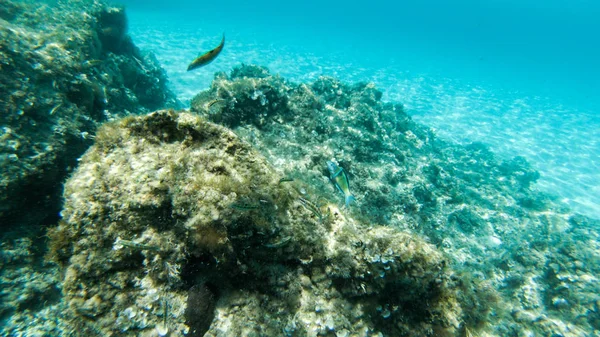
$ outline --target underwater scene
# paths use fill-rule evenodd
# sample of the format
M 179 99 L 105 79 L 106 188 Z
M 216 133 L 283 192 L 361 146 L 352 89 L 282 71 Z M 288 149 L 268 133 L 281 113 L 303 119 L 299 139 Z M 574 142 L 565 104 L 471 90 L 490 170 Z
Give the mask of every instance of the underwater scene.
M 173 336 L 303 336 L 350 337 L 442 336 L 575 337 L 600 336 L 600 42 L 600 5 L 586 0 L 382 1 L 212 1 L 0 0 L 0 336 Z

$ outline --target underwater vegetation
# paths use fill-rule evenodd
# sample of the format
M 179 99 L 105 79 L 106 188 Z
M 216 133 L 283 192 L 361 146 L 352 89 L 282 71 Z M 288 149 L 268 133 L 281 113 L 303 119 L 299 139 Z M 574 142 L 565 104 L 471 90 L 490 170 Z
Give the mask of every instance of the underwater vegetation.
M 97 1 L 62 1 L 53 4 L 19 1 L 3 1 L 0 5 L 0 108 L 0 225 L 4 231 L 12 227 L 56 221 L 61 205 L 61 184 L 72 167 L 76 166 L 76 160 L 91 144 L 96 128 L 104 121 L 129 114 L 147 112 L 166 106 L 177 106 L 177 101 L 174 94 L 167 89 L 165 74 L 152 54 L 141 52 L 132 42 L 126 31 L 127 19 L 123 8 L 109 6 Z
M 346 84 L 324 76 L 311 83 L 290 83 L 260 66 L 242 65 L 229 74 L 217 73 L 209 90 L 199 93 L 192 101 L 192 110 L 213 121 L 226 125 L 257 149 L 285 175 L 296 179 L 298 190 L 317 203 L 341 206 L 325 163 L 333 157 L 345 169 L 352 183 L 352 193 L 356 199 L 344 213 L 367 223 L 383 225 L 421 235 L 443 251 L 458 280 L 457 286 L 468 293 L 479 287 L 477 298 L 460 302 L 465 311 L 464 330 L 476 335 L 542 335 L 585 336 L 597 330 L 598 295 L 589 295 L 599 287 L 595 283 L 600 252 L 598 244 L 598 221 L 574 214 L 554 197 L 538 192 L 534 187 L 539 175 L 524 158 L 498 159 L 483 143 L 459 146 L 437 139 L 433 131 L 412 121 L 400 105 L 381 101 L 382 93 L 371 83 Z M 562 282 L 547 277 L 555 274 L 555 260 L 571 259 L 579 268 L 562 266 Z M 560 247 L 580 241 L 586 251 L 571 255 Z M 570 301 L 550 290 L 560 283 L 566 297 L 576 297 Z M 206 102 L 220 100 L 217 108 L 206 109 Z M 236 120 L 233 115 L 238 111 L 243 111 Z

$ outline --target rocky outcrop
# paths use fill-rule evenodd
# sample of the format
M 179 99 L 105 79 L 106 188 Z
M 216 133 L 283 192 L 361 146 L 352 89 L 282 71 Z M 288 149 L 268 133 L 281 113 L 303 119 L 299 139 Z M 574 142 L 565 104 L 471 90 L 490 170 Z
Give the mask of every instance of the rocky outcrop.
M 9 228 L 24 228 L 28 231 L 35 231 L 39 224 L 56 221 L 61 203 L 62 182 L 72 168 L 76 166 L 76 159 L 91 145 L 97 126 L 102 122 L 126 115 L 146 112 L 167 106 L 177 106 L 177 99 L 166 87 L 167 78 L 154 57 L 137 49 L 126 32 L 127 22 L 123 8 L 108 6 L 100 1 L 66 1 L 53 5 L 36 2 L 4 1 L 0 5 L 0 107 L 0 226 L 5 233 Z
M 77 335 L 111 334 L 152 336 L 166 326 L 177 334 L 188 330 L 192 336 L 249 335 L 282 335 L 293 336 L 390 334 L 410 336 L 437 335 L 457 336 L 464 318 L 460 303 L 469 296 L 462 293 L 439 251 L 416 236 L 350 218 L 334 205 L 320 211 L 310 206 L 293 184 L 285 183 L 263 156 L 229 130 L 188 113 L 159 111 L 145 116 L 128 118 L 105 125 L 98 131 L 95 144 L 82 158 L 76 171 L 65 185 L 65 206 L 61 224 L 49 232 L 51 256 L 66 267 L 63 290 L 69 313 L 63 318 Z

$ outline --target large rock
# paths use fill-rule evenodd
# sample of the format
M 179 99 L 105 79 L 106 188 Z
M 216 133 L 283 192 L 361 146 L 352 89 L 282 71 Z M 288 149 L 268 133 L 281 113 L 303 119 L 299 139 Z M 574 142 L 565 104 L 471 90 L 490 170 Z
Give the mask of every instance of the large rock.
M 139 51 L 126 33 L 127 23 L 123 8 L 110 7 L 99 1 L 66 1 L 52 6 L 35 2 L 20 2 L 2 1 L 0 8 L 0 158 L 0 226 L 5 233 L 8 228 L 35 226 L 45 221 L 56 221 L 60 207 L 62 182 L 79 157 L 91 143 L 96 129 L 101 122 L 124 115 L 145 112 L 177 104 L 175 97 L 166 87 L 166 76 L 152 55 Z
M 472 295 L 462 293 L 441 253 L 418 237 L 386 227 L 374 226 L 350 218 L 334 204 L 317 206 L 292 183 L 284 181 L 263 156 L 229 130 L 191 114 L 164 110 L 107 124 L 98 131 L 95 143 L 81 159 L 79 166 L 65 186 L 65 204 L 60 225 L 49 232 L 51 256 L 65 267 L 63 293 L 69 311 L 63 317 L 76 336 L 106 335 L 153 336 L 167 328 L 176 335 L 188 330 L 190 336 L 368 336 L 379 334 L 413 336 L 457 336 L 464 318 L 461 303 L 472 303 Z

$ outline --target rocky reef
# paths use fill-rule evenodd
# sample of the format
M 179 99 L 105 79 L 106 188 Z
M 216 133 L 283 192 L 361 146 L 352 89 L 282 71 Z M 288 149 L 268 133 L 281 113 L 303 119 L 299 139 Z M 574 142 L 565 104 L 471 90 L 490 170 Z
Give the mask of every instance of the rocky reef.
M 166 87 L 166 77 L 152 56 L 137 50 L 126 33 L 127 24 L 123 9 L 88 0 L 45 5 L 6 1 L 0 4 L 0 84 L 7 94 L 1 97 L 0 165 L 4 168 L 0 188 L 0 226 L 4 229 L 0 249 L 0 335 L 11 336 L 491 336 L 593 336 L 600 332 L 600 222 L 571 212 L 554 197 L 534 190 L 538 174 L 523 158 L 499 159 L 483 143 L 460 146 L 438 139 L 434 131 L 411 120 L 400 104 L 381 101 L 382 93 L 371 83 L 347 84 L 326 76 L 311 83 L 291 83 L 260 66 L 242 65 L 227 73 L 217 73 L 211 87 L 194 98 L 189 112 L 162 108 L 178 104 Z M 326 162 L 333 161 L 346 171 L 355 200 L 348 206 L 330 178 Z
M 64 267 L 63 303 L 68 313 L 61 329 L 89 335 L 118 335 L 263 336 L 516 336 L 539 335 L 587 336 L 598 330 L 598 221 L 573 214 L 550 196 L 539 193 L 532 186 L 539 175 L 522 158 L 500 161 L 482 144 L 459 147 L 436 139 L 434 132 L 413 122 L 400 105 L 381 102 L 381 93 L 371 84 L 347 85 L 325 76 L 311 84 L 293 84 L 257 66 L 240 66 L 229 75 L 218 73 L 211 88 L 192 100 L 192 113 L 165 110 L 108 123 L 98 130 L 94 145 L 81 159 L 77 170 L 65 185 L 65 204 L 60 225 L 50 230 L 50 257 Z M 329 179 L 325 161 L 336 160 L 348 173 L 356 202 L 347 207 Z
M 11 269 L 15 263 L 28 265 L 21 278 L 3 276 L 2 282 L 15 284 L 1 294 L 9 303 L 19 303 L 28 310 L 12 315 L 1 332 L 7 335 L 59 334 L 77 336 L 475 336 L 594 335 L 599 329 L 598 267 L 600 222 L 574 214 L 552 197 L 534 190 L 537 174 L 523 158 L 500 161 L 482 144 L 459 147 L 437 139 L 434 132 L 412 121 L 399 104 L 381 102 L 381 93 L 371 84 L 346 85 L 326 76 L 310 84 L 292 84 L 258 66 L 240 66 L 228 74 L 218 73 L 210 89 L 200 93 L 192 102 L 191 112 L 164 110 L 107 122 L 97 130 L 93 146 L 81 157 L 77 168 L 65 184 L 62 219 L 48 231 L 47 260 L 37 263 L 28 256 L 35 246 L 29 239 L 3 245 L 2 266 Z M 330 180 L 325 162 L 332 159 L 347 171 L 356 200 L 348 207 Z M 35 265 L 57 264 L 63 273 L 42 275 Z
M 229 130 L 188 113 L 164 110 L 107 124 L 98 131 L 95 144 L 82 158 L 76 171 L 65 186 L 65 204 L 60 225 L 50 231 L 50 255 L 66 267 L 63 288 L 69 326 L 83 335 L 110 334 L 152 336 L 167 328 L 175 335 L 185 332 L 192 336 L 251 335 L 284 335 L 289 336 L 350 335 L 457 335 L 465 318 L 461 303 L 473 303 L 476 295 L 463 292 L 454 273 L 447 266 L 443 254 L 419 237 L 384 226 L 377 226 L 352 219 L 334 204 L 322 208 L 326 214 L 317 217 L 317 211 L 308 207 L 295 185 L 280 181 L 282 177 L 263 156 Z
M 41 222 L 51 223 L 57 220 L 61 204 L 62 181 L 76 164 L 76 159 L 91 145 L 96 128 L 104 121 L 132 114 L 148 112 L 167 106 L 177 106 L 175 95 L 166 88 L 167 79 L 153 55 L 137 49 L 127 34 L 127 20 L 122 7 L 111 7 L 99 1 L 83 0 L 53 3 L 16 1 L 3 1 L 0 5 L 0 103 L 0 195 L 0 227 L 4 232 L 18 228 L 28 231 L 36 230 Z
M 325 76 L 312 83 L 290 83 L 258 66 L 241 66 L 227 74 L 217 73 L 210 89 L 197 95 L 192 101 L 192 111 L 231 128 L 273 163 L 279 172 L 303 181 L 299 189 L 317 203 L 343 205 L 342 199 L 329 180 L 323 162 L 334 159 L 348 172 L 356 202 L 344 213 L 365 223 L 378 224 L 420 235 L 444 252 L 449 264 L 465 289 L 476 287 L 479 295 L 473 302 L 462 301 L 463 310 L 468 311 L 463 327 L 476 335 L 520 336 L 537 335 L 588 336 L 598 332 L 598 259 L 600 252 L 598 241 L 599 222 L 573 213 L 555 197 L 538 192 L 534 185 L 539 175 L 523 158 L 499 159 L 485 145 L 477 143 L 459 146 L 437 139 L 433 131 L 412 121 L 400 105 L 381 101 L 382 93 L 371 83 L 346 84 Z
M 56 265 L 45 260 L 46 246 L 45 228 L 56 224 L 62 204 L 63 181 L 77 164 L 77 160 L 93 142 L 97 127 L 104 122 L 132 114 L 145 113 L 166 106 L 175 106 L 179 104 L 174 95 L 167 87 L 167 77 L 152 54 L 141 51 L 133 44 L 127 33 L 127 21 L 123 8 L 110 6 L 100 1 L 4 1 L 0 2 L 0 126 L 0 324 L 0 336 L 25 336 L 60 335 L 63 324 L 59 317 L 64 308 L 61 298 L 61 275 Z

